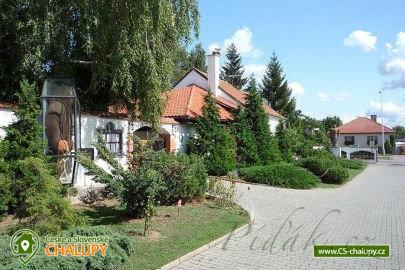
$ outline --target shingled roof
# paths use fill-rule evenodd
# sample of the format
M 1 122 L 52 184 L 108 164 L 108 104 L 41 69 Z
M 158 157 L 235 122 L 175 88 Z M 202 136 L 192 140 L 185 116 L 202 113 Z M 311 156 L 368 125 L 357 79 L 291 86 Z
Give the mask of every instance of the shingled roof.
M 246 103 L 246 98 L 250 94 L 246 92 L 238 89 L 224 80 L 220 80 L 219 83 L 219 88 L 225 92 L 239 102 L 239 103 L 244 104 Z M 263 102 L 263 107 L 266 113 L 272 116 L 284 119 L 286 119 L 286 118 L 276 111 L 270 107 L 270 106 Z M 193 68 L 182 77 L 179 81 L 179 82 L 191 72 L 194 70 L 195 71 L 203 77 L 208 80 L 208 76 L 207 73 L 201 71 L 195 68 Z
M 165 108 L 163 113 L 163 117 L 170 117 L 187 119 L 191 119 L 203 116 L 202 109 L 205 102 L 204 98 L 208 92 L 202 88 L 194 84 L 188 86 L 180 88 L 174 89 L 164 93 L 164 98 L 166 103 Z M 238 106 L 222 98 L 213 96 L 216 100 L 220 115 L 220 120 L 232 120 L 232 115 L 229 110 L 235 109 Z
M 382 125 L 366 117 L 359 117 L 349 122 L 338 127 L 340 134 L 356 134 L 381 133 L 382 131 Z M 395 131 L 388 127 L 384 126 L 384 132 L 387 133 L 395 133 Z

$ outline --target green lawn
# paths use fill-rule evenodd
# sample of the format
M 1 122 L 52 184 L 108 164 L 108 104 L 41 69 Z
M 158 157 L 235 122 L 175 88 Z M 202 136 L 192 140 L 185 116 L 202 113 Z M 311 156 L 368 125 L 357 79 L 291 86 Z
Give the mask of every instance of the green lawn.
M 336 188 L 341 187 L 353 179 L 359 174 L 365 170 L 367 166 L 368 165 L 364 165 L 363 168 L 359 169 L 348 169 L 349 171 L 349 178 L 344 183 L 340 184 L 331 184 L 321 183 L 316 187 L 319 188 Z
M 175 206 L 159 206 L 157 209 L 157 215 L 153 218 L 151 232 L 146 237 L 142 236 L 144 223 L 144 219 L 129 219 L 121 207 L 88 207 L 84 208 L 84 212 L 89 218 L 91 224 L 98 225 L 104 225 L 116 232 L 130 236 L 133 240 L 135 250 L 135 254 L 131 257 L 131 263 L 121 269 L 156 269 L 187 253 L 224 235 L 248 222 L 248 215 L 243 209 L 238 206 L 227 209 L 212 201 L 206 201 L 203 203 L 182 205 L 179 215 Z

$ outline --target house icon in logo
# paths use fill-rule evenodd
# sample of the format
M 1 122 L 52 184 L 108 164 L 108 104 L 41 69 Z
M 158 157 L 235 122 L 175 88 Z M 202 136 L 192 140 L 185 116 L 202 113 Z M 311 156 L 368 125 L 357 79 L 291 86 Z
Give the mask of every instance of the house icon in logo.
M 15 243 L 18 247 L 17 254 L 31 254 L 33 251 L 33 246 L 35 243 L 35 242 L 32 237 L 34 236 L 32 234 L 24 233 L 15 241 Z

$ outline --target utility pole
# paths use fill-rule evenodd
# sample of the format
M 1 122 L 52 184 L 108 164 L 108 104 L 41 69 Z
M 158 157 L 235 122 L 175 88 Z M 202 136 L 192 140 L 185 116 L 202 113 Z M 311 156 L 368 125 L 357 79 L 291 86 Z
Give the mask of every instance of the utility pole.
M 379 92 L 381 97 L 381 121 L 382 137 L 382 154 L 385 155 L 385 146 L 384 129 L 383 112 L 383 102 L 382 91 L 383 91 L 382 88 Z

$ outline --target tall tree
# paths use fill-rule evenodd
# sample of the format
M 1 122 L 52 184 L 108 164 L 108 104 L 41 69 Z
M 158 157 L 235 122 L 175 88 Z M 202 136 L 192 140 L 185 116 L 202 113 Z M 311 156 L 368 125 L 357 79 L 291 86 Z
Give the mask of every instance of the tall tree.
M 240 156 L 240 163 L 242 166 L 246 166 L 258 164 L 259 158 L 257 152 L 257 147 L 254 135 L 250 129 L 248 120 L 244 111 L 241 106 L 237 106 L 239 107 L 233 112 L 234 120 L 232 121 L 231 128 L 232 133 L 235 138 L 236 142 L 236 153 L 239 158 Z
M 327 133 L 330 129 L 338 127 L 343 124 L 342 120 L 337 116 L 328 116 L 323 119 L 322 118 L 322 123 L 325 130 Z
M 85 109 L 103 109 L 112 104 L 124 104 L 135 114 L 136 108 L 144 120 L 155 123 L 159 120 L 163 107 L 161 92 L 169 88 L 173 64 L 171 53 L 179 44 L 187 44 L 198 33 L 199 21 L 198 0 L 164 0 L 160 1 L 138 0 L 108 1 L 94 0 L 72 1 L 36 1 L 16 0 L 16 1 L 0 1 L 0 71 L 1 100 L 15 101 L 13 96 L 22 77 L 41 83 L 46 76 L 71 76 L 75 78 L 79 96 Z
M 201 44 L 202 43 L 198 43 L 189 53 L 187 50 L 179 45 L 178 49 L 174 51 L 174 57 L 173 55 L 175 66 L 173 70 L 172 84 L 176 83 L 179 79 L 187 73 L 190 69 L 195 68 L 204 72 L 208 71 L 207 70 L 206 61 L 206 53 Z
M 276 137 L 271 135 L 271 134 L 268 122 L 269 121 L 269 117 L 264 110 L 263 105 L 263 101 L 258 91 L 256 81 L 252 75 L 249 81 L 247 89 L 249 93 L 245 107 L 246 115 L 248 119 L 250 128 L 254 134 L 258 150 L 258 154 L 262 165 L 266 165 L 271 163 L 275 161 L 281 161 L 281 156 L 280 152 L 278 148 L 278 142 Z
M 270 105 L 274 109 L 280 113 L 287 118 L 289 123 L 297 121 L 299 113 L 296 112 L 296 102 L 295 98 L 291 96 L 293 91 L 290 89 L 283 73 L 283 69 L 277 56 L 274 51 L 269 63 L 267 66 L 262 82 L 261 88 L 263 97 Z
M 245 70 L 242 65 L 242 59 L 234 43 L 232 43 L 227 47 L 226 56 L 227 60 L 222 68 L 220 76 L 222 80 L 224 80 L 236 87 L 236 88 L 241 89 L 244 87 L 248 80 L 247 78 L 243 78 L 243 74 Z
M 196 134 L 195 138 L 191 139 L 189 145 L 189 152 L 197 154 L 203 157 L 207 170 L 210 175 L 224 175 L 230 171 L 234 170 L 236 167 L 236 155 L 234 143 L 227 129 L 221 125 L 220 120 L 219 111 L 217 107 L 215 98 L 212 95 L 210 90 L 205 97 L 205 103 L 203 107 L 203 116 L 197 119 L 195 127 Z

